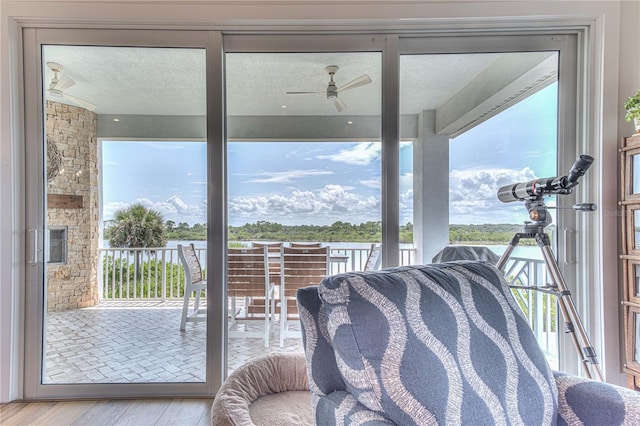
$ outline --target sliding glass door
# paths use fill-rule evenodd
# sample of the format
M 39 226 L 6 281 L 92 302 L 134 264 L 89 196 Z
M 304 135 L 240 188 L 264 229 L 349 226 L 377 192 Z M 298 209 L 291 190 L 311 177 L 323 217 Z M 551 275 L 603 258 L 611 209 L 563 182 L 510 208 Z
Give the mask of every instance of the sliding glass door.
M 250 358 L 272 351 L 303 351 L 295 296 L 295 288 L 318 283 L 313 279 L 301 281 L 300 275 L 313 276 L 313 268 L 317 267 L 316 258 L 296 265 L 280 258 L 280 248 L 318 245 L 326 255 L 322 275 L 365 269 L 373 247 L 382 243 L 381 192 L 381 52 L 234 52 L 230 46 L 225 56 L 227 113 L 228 242 L 229 246 L 227 291 L 229 311 L 227 371 L 232 371 Z M 264 281 L 262 286 L 252 285 L 246 275 L 239 277 L 233 267 L 254 248 L 267 245 L 268 276 L 252 277 Z M 284 46 L 291 42 L 286 38 L 275 46 Z
M 489 246 L 486 236 L 516 232 L 493 225 L 521 225 L 527 213 L 518 201 L 509 205 L 497 202 L 494 194 L 501 185 L 567 173 L 577 153 L 576 37 L 529 35 L 457 37 L 362 34 L 225 35 L 214 31 L 98 31 L 25 29 L 26 156 L 25 178 L 27 238 L 25 349 L 25 394 L 30 398 L 113 396 L 213 395 L 228 373 L 255 355 L 273 351 L 302 351 L 291 280 L 287 281 L 282 248 L 306 243 L 302 250 L 323 250 L 327 253 L 324 275 L 366 269 L 432 262 L 444 247 L 459 243 Z M 579 222 L 573 211 L 561 211 L 551 228 L 561 268 L 573 291 L 581 269 L 581 241 L 571 241 Z M 239 288 L 234 276 L 235 260 L 255 249 L 262 253 L 262 276 L 252 277 L 252 291 Z M 578 364 L 559 338 L 559 366 L 570 371 Z M 547 202 L 561 207 L 575 203 L 575 196 L 563 196 Z M 549 301 L 539 303 L 543 314 L 555 318 Z M 551 333 L 556 326 L 531 324 Z
M 41 125 L 29 138 L 27 161 L 34 166 L 29 175 L 29 277 L 34 283 L 28 287 L 27 348 L 28 365 L 26 389 L 31 396 L 54 396 L 193 394 L 211 393 L 213 376 L 207 349 L 213 319 L 205 280 L 199 288 L 194 266 L 185 263 L 185 248 L 194 245 L 199 272 L 206 281 L 210 270 L 207 224 L 210 219 L 207 187 L 217 185 L 210 173 L 207 107 L 207 34 L 140 33 L 140 38 L 154 41 L 144 47 L 118 42 L 119 33 L 105 34 L 67 31 L 35 31 L 29 35 L 31 53 L 28 70 L 41 82 L 40 87 L 26 87 L 34 92 L 32 109 Z
M 575 85 L 575 41 L 572 37 L 528 36 L 502 37 L 429 37 L 400 39 L 400 109 L 401 137 L 408 142 L 400 145 L 401 158 L 410 156 L 402 153 L 412 152 L 412 160 L 400 164 L 413 165 L 411 192 L 401 199 L 401 211 L 412 209 L 412 220 L 405 219 L 412 227 L 400 236 L 415 245 L 416 261 L 420 263 L 475 258 L 496 262 L 517 232 L 524 232 L 524 222 L 531 220 L 523 201 L 501 202 L 497 196 L 498 189 L 507 185 L 566 174 L 576 157 L 575 142 L 575 98 L 569 94 Z M 514 292 L 553 368 L 575 366 L 575 351 L 558 331 L 561 321 L 555 309 L 555 297 L 538 292 L 521 290 Z M 570 238 L 576 228 L 576 212 L 556 209 L 576 203 L 574 195 L 544 198 L 552 220 L 544 230 L 549 234 L 558 260 L 567 282 L 575 283 L 576 275 L 575 241 Z M 506 276 L 514 285 L 545 286 L 548 282 L 542 253 L 533 240 L 523 239 L 507 263 Z

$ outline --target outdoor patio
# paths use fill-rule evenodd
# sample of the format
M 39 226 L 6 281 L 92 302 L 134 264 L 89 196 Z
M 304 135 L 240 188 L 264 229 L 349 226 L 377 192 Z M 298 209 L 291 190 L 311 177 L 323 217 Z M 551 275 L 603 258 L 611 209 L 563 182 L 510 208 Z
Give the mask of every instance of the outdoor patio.
M 43 379 L 45 384 L 92 383 L 200 382 L 205 382 L 205 355 L 206 325 L 202 322 L 187 322 L 185 331 L 180 331 L 184 272 L 178 264 L 177 250 L 173 248 L 159 248 L 152 252 L 141 252 L 141 264 L 150 265 L 140 277 L 130 274 L 132 249 L 101 249 L 99 265 L 103 268 L 98 275 L 102 294 L 99 304 L 91 307 L 47 312 L 45 330 L 45 360 Z M 555 310 L 544 308 L 556 303 L 544 299 L 550 297 L 528 290 L 514 293 L 550 360 L 557 361 L 556 333 L 550 324 L 555 324 Z M 271 329 L 270 347 L 265 349 L 262 337 L 233 336 L 228 339 L 228 373 L 232 372 L 251 358 L 270 352 L 303 352 L 301 338 L 288 338 L 284 347 L 280 348 L 280 325 L 277 318 Z M 541 285 L 547 281 L 542 260 L 512 257 L 505 270 L 507 277 L 516 285 Z M 367 248 L 332 250 L 332 256 L 341 256 L 347 260 L 332 264 L 331 274 L 364 269 L 369 252 Z M 259 333 L 262 329 L 263 321 L 257 319 L 253 325 L 236 325 Z M 402 257 L 409 264 L 413 263 L 413 250 L 403 250 Z M 197 256 L 206 263 L 206 249 L 201 247 Z M 240 300 L 237 309 L 244 309 L 244 301 Z M 300 327 L 299 322 L 293 321 L 294 327 Z
M 204 323 L 188 323 L 184 333 L 179 330 L 182 301 L 105 301 L 94 307 L 51 313 L 47 315 L 46 350 L 44 376 L 44 384 L 90 383 L 205 382 L 205 341 L 206 327 Z M 232 372 L 249 359 L 268 352 L 288 352 L 303 351 L 301 339 L 287 339 L 285 347 L 279 348 L 278 322 L 272 328 L 269 349 L 264 348 L 263 340 L 259 338 L 233 337 L 228 339 L 228 371 Z M 257 320 L 255 325 L 248 325 L 260 329 L 262 322 Z

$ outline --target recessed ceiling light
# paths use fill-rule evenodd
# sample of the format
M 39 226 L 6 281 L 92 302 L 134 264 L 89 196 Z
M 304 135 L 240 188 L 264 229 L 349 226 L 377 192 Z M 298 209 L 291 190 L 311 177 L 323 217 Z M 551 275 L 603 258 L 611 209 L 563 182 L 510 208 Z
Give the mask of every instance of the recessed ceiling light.
M 285 105 L 281 105 L 282 110 L 283 109 L 286 109 L 288 107 Z
M 117 118 L 114 118 L 113 120 L 114 122 L 118 122 L 121 121 Z
M 351 121 L 347 121 L 347 125 L 348 124 L 350 125 L 354 123 Z

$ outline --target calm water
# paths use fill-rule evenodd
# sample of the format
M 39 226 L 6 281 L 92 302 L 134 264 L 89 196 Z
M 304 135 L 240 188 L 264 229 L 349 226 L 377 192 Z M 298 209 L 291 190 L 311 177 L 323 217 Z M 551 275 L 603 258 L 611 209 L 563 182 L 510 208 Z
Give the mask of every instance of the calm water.
M 511 257 L 520 257 L 530 259 L 537 259 L 542 260 L 543 258 L 540 248 L 537 246 L 518 246 L 511 255 Z M 507 245 L 487 245 L 486 247 L 490 248 L 494 252 L 500 256 L 506 251 Z

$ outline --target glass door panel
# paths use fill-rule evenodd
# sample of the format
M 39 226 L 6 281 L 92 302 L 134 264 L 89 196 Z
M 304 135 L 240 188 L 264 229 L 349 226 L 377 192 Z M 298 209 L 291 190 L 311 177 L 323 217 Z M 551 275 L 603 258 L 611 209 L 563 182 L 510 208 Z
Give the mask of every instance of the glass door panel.
M 72 384 L 206 382 L 206 321 L 189 322 L 180 330 L 187 272 L 181 262 L 178 246 L 193 243 L 206 277 L 207 226 L 206 99 L 205 49 L 43 45 L 42 51 L 43 96 L 45 101 L 46 185 L 45 221 L 46 227 L 42 383 L 47 385 Z M 195 294 L 201 293 L 200 319 L 206 318 L 206 294 L 203 290 L 192 293 L 188 310 L 193 311 Z
M 378 256 L 381 240 L 381 54 L 377 52 L 329 53 L 229 53 L 225 54 L 227 107 L 227 128 L 228 236 L 229 246 L 227 287 L 229 312 L 228 351 L 228 371 L 232 371 L 248 359 L 268 351 L 302 350 L 295 301 L 292 294 L 296 291 L 285 259 L 280 258 L 280 247 L 305 246 L 304 251 L 316 244 L 329 251 L 326 273 L 332 274 L 380 266 L 370 255 Z M 254 292 L 242 289 L 233 268 L 242 248 L 247 254 L 252 246 L 267 251 L 267 283 Z M 269 308 L 271 296 L 275 299 L 275 314 Z
M 402 212 L 412 204 L 411 234 L 401 232 L 401 238 L 415 244 L 415 262 L 424 263 L 476 258 L 496 262 L 516 232 L 522 232 L 524 221 L 530 219 L 524 203 L 518 201 L 508 204 L 499 201 L 496 194 L 501 186 L 557 175 L 558 52 L 523 52 L 511 51 L 502 53 L 472 53 L 404 54 L 400 55 L 400 119 L 401 137 L 412 142 L 413 160 L 411 201 L 400 206 Z M 526 292 L 517 295 L 541 342 L 557 367 L 557 321 L 555 309 L 544 308 L 555 305 L 555 298 Z M 528 265 L 515 271 L 513 280 L 524 285 L 546 285 L 544 262 L 539 248 L 524 241 L 511 256 Z M 550 210 L 554 220 L 546 229 L 555 244 L 558 240 L 554 210 Z M 547 205 L 555 207 L 555 198 L 544 198 Z M 401 143 L 401 158 L 405 149 Z M 524 280 L 537 279 L 535 283 Z

